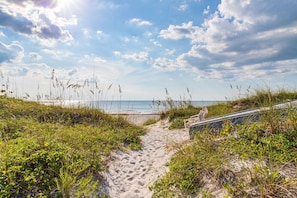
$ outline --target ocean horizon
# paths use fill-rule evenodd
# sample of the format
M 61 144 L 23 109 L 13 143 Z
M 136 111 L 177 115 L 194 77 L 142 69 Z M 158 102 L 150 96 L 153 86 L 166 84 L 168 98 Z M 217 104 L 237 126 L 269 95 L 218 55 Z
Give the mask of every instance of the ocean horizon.
M 100 109 L 107 113 L 111 113 L 132 114 L 155 114 L 169 109 L 170 108 L 168 104 L 166 106 L 166 101 L 162 101 L 142 100 L 107 100 L 105 101 L 86 101 L 84 104 L 85 106 L 97 109 Z M 206 101 L 199 100 L 195 101 L 185 101 L 187 102 L 179 101 L 174 101 L 174 105 L 177 107 L 186 106 L 190 104 L 196 107 L 201 107 L 206 106 L 217 103 L 224 102 L 222 101 Z
M 170 109 L 169 105 L 168 105 L 167 101 L 139 100 L 97 100 L 93 101 L 73 100 L 66 100 L 58 101 L 44 100 L 38 102 L 45 104 L 52 104 L 65 106 L 78 107 L 87 107 L 96 109 L 100 109 L 106 113 L 115 114 L 158 114 L 162 112 Z M 201 107 L 223 102 L 225 101 L 216 101 L 198 100 L 193 101 L 174 101 L 174 106 L 179 107 L 186 106 L 190 104 L 196 107 Z

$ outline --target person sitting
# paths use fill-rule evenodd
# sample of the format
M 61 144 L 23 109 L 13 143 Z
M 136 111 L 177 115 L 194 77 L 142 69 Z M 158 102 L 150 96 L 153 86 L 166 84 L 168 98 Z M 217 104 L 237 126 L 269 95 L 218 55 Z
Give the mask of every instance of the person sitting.
M 208 110 L 206 106 L 205 106 L 200 110 L 199 114 L 192 116 L 188 119 L 184 121 L 184 125 L 186 129 L 187 128 L 193 123 L 205 120 L 208 113 Z

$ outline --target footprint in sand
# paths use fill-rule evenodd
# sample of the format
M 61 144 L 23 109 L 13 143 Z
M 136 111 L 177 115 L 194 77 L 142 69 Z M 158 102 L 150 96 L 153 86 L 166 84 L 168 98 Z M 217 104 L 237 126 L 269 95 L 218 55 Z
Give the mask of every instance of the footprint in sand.
M 149 187 L 158 177 L 163 175 L 167 170 L 165 165 L 170 159 L 174 152 L 173 150 L 168 150 L 168 144 L 173 143 L 183 143 L 190 139 L 187 129 L 173 130 L 168 130 L 161 121 L 153 125 L 147 127 L 147 134 L 141 137 L 143 146 L 142 150 L 138 151 L 129 151 L 127 154 L 119 151 L 113 154 L 114 159 L 110 164 L 108 170 L 103 174 L 106 181 L 102 192 L 108 193 L 111 198 L 148 198 L 152 197 L 153 192 L 149 190 Z

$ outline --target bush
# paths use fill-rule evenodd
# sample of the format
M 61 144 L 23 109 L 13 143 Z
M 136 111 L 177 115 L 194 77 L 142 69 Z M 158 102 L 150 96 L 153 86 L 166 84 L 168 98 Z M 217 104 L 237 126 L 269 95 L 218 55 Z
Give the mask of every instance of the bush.
M 144 127 L 145 126 L 151 125 L 156 123 L 158 120 L 150 119 L 143 123 Z
M 42 195 L 49 196 L 53 193 L 56 188 L 54 178 L 58 177 L 60 168 L 66 161 L 66 155 L 67 151 L 62 146 L 55 142 L 46 142 L 42 145 L 37 143 L 34 139 L 24 138 L 18 138 L 8 142 L 7 144 L 2 144 L 1 149 L 3 154 L 2 155 L 0 163 L 0 179 L 1 177 L 0 193 L 1 197 L 21 196 L 21 197 Z

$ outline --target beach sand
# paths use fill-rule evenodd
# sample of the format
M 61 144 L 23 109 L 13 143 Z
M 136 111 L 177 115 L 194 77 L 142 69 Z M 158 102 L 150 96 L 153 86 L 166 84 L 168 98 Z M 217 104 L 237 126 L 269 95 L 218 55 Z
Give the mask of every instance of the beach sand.
M 147 134 L 141 137 L 143 148 L 138 151 L 134 151 L 124 152 L 118 151 L 112 154 L 112 159 L 109 164 L 108 170 L 103 174 L 106 182 L 102 191 L 103 193 L 107 193 L 112 198 L 148 198 L 152 197 L 153 192 L 149 190 L 149 186 L 153 184 L 157 179 L 158 177 L 162 177 L 168 170 L 166 164 L 177 150 L 178 148 L 189 140 L 189 134 L 187 129 L 173 130 L 168 130 L 168 121 L 158 121 L 157 123 L 145 127 L 147 130 Z M 137 118 L 142 119 L 136 122 L 139 123 L 148 118 L 141 118 L 142 114 L 137 116 L 131 116 L 135 123 Z
M 110 115 L 115 116 L 115 117 L 120 116 L 132 123 L 136 124 L 137 125 L 143 125 L 143 123 L 144 123 L 148 120 L 159 120 L 160 118 L 160 114 L 149 114 L 127 113 L 122 113 L 118 114 L 114 113 L 116 114 L 112 114 Z

